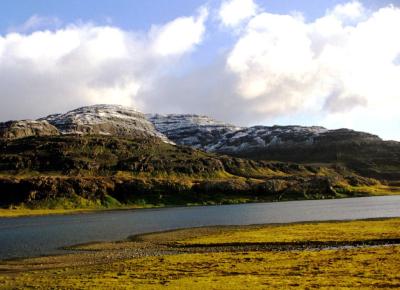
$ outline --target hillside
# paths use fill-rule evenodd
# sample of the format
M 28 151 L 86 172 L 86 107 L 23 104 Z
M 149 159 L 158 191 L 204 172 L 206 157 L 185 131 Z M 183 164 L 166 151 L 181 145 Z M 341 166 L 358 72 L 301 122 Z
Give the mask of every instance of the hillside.
M 368 194 L 364 187 L 380 185 L 377 181 L 361 177 L 343 169 L 314 166 L 306 166 L 289 163 L 256 161 L 212 154 L 185 147 L 171 145 L 157 138 L 148 138 L 127 139 L 119 137 L 101 136 L 67 136 L 34 137 L 0 141 L 0 173 L 1 205 L 5 207 L 24 205 L 32 207 L 56 207 L 117 206 L 123 204 L 149 204 L 225 203 L 262 200 L 280 200 L 314 198 L 329 198 Z M 365 191 L 356 191 L 357 186 Z
M 374 135 L 347 130 L 328 130 L 321 127 L 280 126 L 268 127 L 262 126 L 243 128 L 216 121 L 205 116 L 189 115 L 146 115 L 131 108 L 112 105 L 97 105 L 75 109 L 64 114 L 56 114 L 37 120 L 13 121 L 0 124 L 0 205 L 5 208 L 24 206 L 36 208 L 116 207 L 126 205 L 206 204 L 338 197 L 397 193 L 399 184 L 399 144 L 395 142 L 385 142 Z
M 196 115 L 189 118 L 185 115 L 167 115 L 159 117 L 156 115 L 150 118 L 158 130 L 163 133 L 170 139 L 178 144 L 182 144 L 205 150 L 205 151 L 226 154 L 239 157 L 261 160 L 272 160 L 286 162 L 292 162 L 308 164 L 333 164 L 345 166 L 364 176 L 395 182 L 400 180 L 400 142 L 390 141 L 384 141 L 377 136 L 372 134 L 345 129 L 331 130 L 322 127 L 286 126 L 269 126 L 237 127 L 219 122 L 207 117 L 201 117 L 201 123 Z

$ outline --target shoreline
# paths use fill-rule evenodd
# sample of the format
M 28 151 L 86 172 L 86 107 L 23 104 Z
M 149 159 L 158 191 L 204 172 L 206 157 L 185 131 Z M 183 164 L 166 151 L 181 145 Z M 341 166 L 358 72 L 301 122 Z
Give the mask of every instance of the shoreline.
M 238 288 L 242 284 L 252 280 L 255 288 L 261 287 L 266 279 L 277 288 L 282 285 L 282 277 L 288 280 L 286 286 L 296 281 L 301 285 L 310 286 L 307 279 L 297 280 L 297 277 L 305 276 L 312 280 L 315 286 L 328 286 L 335 282 L 338 275 L 356 279 L 359 286 L 363 283 L 370 287 L 370 278 L 374 277 L 373 285 L 383 284 L 390 282 L 395 286 L 400 280 L 396 273 L 400 270 L 400 236 L 398 232 L 400 218 L 376 218 L 364 220 L 310 222 L 237 226 L 217 226 L 183 229 L 141 234 L 130 237 L 123 241 L 82 244 L 68 248 L 75 252 L 48 256 L 0 261 L 0 288 L 16 288 L 20 287 L 45 288 L 49 287 L 79 289 L 135 286 L 146 289 L 162 288 L 166 285 L 173 288 L 208 287 L 211 282 L 223 289 L 237 289 L 224 284 L 227 279 L 234 280 Z M 315 274 L 323 279 L 315 282 Z
M 124 211 L 134 210 L 153 209 L 176 208 L 211 206 L 237 205 L 246 204 L 269 203 L 280 203 L 302 201 L 312 201 L 335 200 L 362 198 L 385 196 L 397 196 L 400 194 L 382 194 L 380 195 L 360 195 L 349 197 L 349 196 L 324 199 L 293 199 L 276 201 L 264 200 L 259 200 L 237 203 L 206 204 L 199 204 L 191 203 L 183 205 L 153 205 L 149 204 L 145 206 L 137 205 L 116 207 L 114 208 L 87 208 L 65 209 L 38 209 L 20 208 L 10 209 L 0 208 L 0 219 L 29 217 L 48 216 L 67 215 L 100 213 Z
M 182 228 L 150 232 L 138 234 L 130 235 L 121 240 L 107 241 L 94 241 L 83 243 L 75 244 L 56 249 L 59 253 L 48 254 L 33 256 L 9 258 L 10 259 L 0 259 L 0 264 L 10 262 L 14 262 L 46 258 L 51 258 L 60 257 L 66 255 L 77 255 L 83 252 L 92 251 L 90 247 L 100 248 L 104 245 L 129 243 L 136 242 L 142 242 L 151 239 L 155 236 L 174 237 L 176 233 L 184 233 L 184 235 L 207 235 L 227 231 L 237 230 L 239 231 L 254 230 L 262 228 L 268 228 L 298 226 L 310 225 L 343 224 L 354 222 L 383 222 L 391 220 L 400 220 L 400 217 L 380 217 L 360 219 L 332 220 L 303 221 L 279 223 L 268 223 L 241 225 L 223 225 L 205 226 Z M 271 251 L 276 245 L 278 250 L 281 246 L 291 246 L 287 243 L 282 245 L 270 243 L 215 243 L 214 246 L 240 247 L 242 245 L 253 246 L 270 247 Z M 381 246 L 387 244 L 400 245 L 400 235 L 399 238 L 390 239 L 386 242 L 381 240 L 366 240 L 366 247 Z M 329 244 L 315 243 L 315 249 L 321 250 L 325 245 L 327 249 L 335 243 Z M 188 248 L 211 247 L 208 245 L 196 244 L 184 245 Z M 304 250 L 308 248 L 303 245 L 299 244 L 293 246 L 298 246 Z M 356 244 L 352 246 L 358 247 Z M 340 245 L 345 247 L 347 245 Z M 178 248 L 182 246 L 178 245 Z M 93 251 L 99 251 L 97 249 Z

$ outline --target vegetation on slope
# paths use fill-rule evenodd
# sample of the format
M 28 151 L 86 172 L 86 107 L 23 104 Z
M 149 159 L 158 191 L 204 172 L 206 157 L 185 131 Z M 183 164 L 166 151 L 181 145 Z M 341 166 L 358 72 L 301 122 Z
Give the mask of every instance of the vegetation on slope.
M 388 193 L 394 193 L 398 190 L 383 185 L 377 180 L 362 177 L 343 167 L 337 166 L 332 167 L 301 165 L 290 163 L 258 161 L 206 153 L 186 147 L 170 145 L 155 138 L 147 138 L 127 139 L 109 136 L 71 136 L 60 136 L 32 137 L 0 142 L 0 206 L 7 208 L 17 207 L 40 208 L 113 208 L 125 205 L 207 204 L 316 198 L 329 198 Z
M 272 146 L 268 148 L 255 149 L 240 153 L 237 157 L 250 158 L 257 160 L 276 160 L 284 162 L 293 162 L 305 164 L 335 164 L 346 167 L 360 175 L 381 180 L 386 180 L 390 182 L 398 182 L 400 179 L 400 143 L 393 141 L 371 140 L 360 140 L 353 136 L 349 136 L 338 134 L 329 137 L 316 139 L 315 145 L 303 145 L 299 144 L 283 146 Z

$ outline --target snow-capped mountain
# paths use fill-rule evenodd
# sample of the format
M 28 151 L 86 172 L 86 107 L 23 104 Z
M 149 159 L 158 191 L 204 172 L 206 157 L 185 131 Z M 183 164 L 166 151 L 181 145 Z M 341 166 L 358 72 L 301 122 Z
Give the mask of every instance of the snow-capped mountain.
M 227 134 L 235 132 L 241 129 L 240 127 L 218 121 L 206 116 L 193 115 L 187 114 L 170 114 L 166 115 L 154 114 L 148 114 L 147 116 L 148 120 L 152 122 L 157 130 L 166 135 L 171 140 L 180 145 L 185 145 L 208 151 L 213 151 L 214 148 Z
M 308 127 L 300 126 L 263 126 L 241 127 L 221 122 L 206 116 L 183 114 L 170 114 L 166 115 L 154 114 L 144 114 L 132 108 L 118 105 L 95 105 L 78 108 L 63 114 L 53 114 L 35 121 L 15 121 L 11 123 L 0 123 L 0 132 L 4 138 L 17 138 L 31 136 L 66 134 L 85 135 L 106 135 L 130 138 L 150 136 L 159 138 L 165 142 L 189 146 L 206 151 L 256 158 L 262 156 L 266 159 L 275 158 L 281 160 L 289 156 L 288 160 L 292 160 L 298 157 L 299 150 L 307 149 L 351 142 L 383 142 L 378 136 L 346 129 L 332 130 L 315 126 Z M 334 151 L 330 146 L 329 151 Z
M 264 126 L 242 127 L 224 123 L 205 116 L 180 114 L 160 115 L 146 115 L 132 108 L 115 105 L 94 105 L 73 110 L 64 114 L 56 114 L 34 121 L 13 121 L 0 124 L 0 139 L 13 139 L 34 136 L 42 136 L 66 134 L 77 135 L 107 135 L 133 139 L 145 137 L 154 137 L 159 138 L 164 142 L 188 146 L 206 151 L 253 159 L 303 163 L 325 163 L 343 165 L 359 173 L 367 176 L 392 180 L 400 178 L 400 143 L 380 140 L 379 136 L 347 129 L 331 130 L 315 126 L 310 127 L 296 126 Z
M 190 146 L 212 152 L 221 152 L 229 154 L 240 154 L 244 152 L 262 149 L 268 149 L 281 147 L 302 146 L 312 145 L 325 140 L 345 141 L 350 139 L 365 140 L 380 140 L 380 138 L 374 135 L 345 129 L 337 130 L 329 130 L 323 127 L 315 126 L 306 127 L 304 126 L 262 126 L 240 127 L 224 123 L 205 116 L 191 115 L 180 115 L 176 114 L 166 115 L 147 115 L 148 119 L 155 125 L 156 129 L 178 144 Z
M 380 179 L 397 180 L 400 176 L 398 169 L 400 165 L 400 143 L 392 141 L 383 141 L 378 136 L 367 133 L 346 129 L 329 130 L 325 128 L 316 126 L 307 127 L 301 126 L 267 126 L 239 127 L 219 122 L 204 116 L 188 115 L 152 115 L 148 117 L 159 131 L 177 144 L 185 145 L 212 152 L 259 160 L 271 160 L 285 162 L 329 164 L 354 170 L 360 174 Z
M 118 105 L 93 105 L 79 108 L 68 112 L 64 114 L 55 114 L 39 119 L 47 121 L 54 126 L 58 128 L 62 134 L 67 134 L 90 135 L 96 134 L 103 135 L 110 135 L 124 137 L 151 136 L 159 138 L 166 142 L 170 142 L 167 137 L 155 129 L 153 124 L 147 120 L 144 114 L 132 108 Z

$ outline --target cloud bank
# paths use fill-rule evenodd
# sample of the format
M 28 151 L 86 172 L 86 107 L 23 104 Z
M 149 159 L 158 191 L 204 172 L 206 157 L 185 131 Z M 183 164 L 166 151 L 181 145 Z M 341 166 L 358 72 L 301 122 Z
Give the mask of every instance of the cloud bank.
M 205 32 L 205 23 L 208 13 L 207 9 L 201 8 L 195 16 L 177 18 L 162 25 L 152 26 L 148 32 L 132 32 L 109 26 L 97 26 L 92 24 L 68 25 L 64 29 L 36 31 L 29 34 L 11 33 L 0 37 L 0 115 L 2 120 L 40 116 L 47 113 L 64 111 L 82 105 L 101 103 L 115 103 L 125 105 L 139 106 L 143 102 L 138 95 L 142 88 L 150 85 L 157 76 L 178 62 L 180 58 L 191 51 L 201 42 Z M 29 19 L 30 26 L 33 19 Z
M 330 8 L 318 19 L 306 20 L 299 11 L 284 15 L 272 13 L 252 0 L 225 0 L 211 12 L 217 16 L 217 20 L 208 19 L 209 9 L 202 8 L 193 16 L 181 17 L 161 25 L 154 25 L 146 32 L 125 31 L 116 27 L 91 25 L 70 25 L 54 31 L 39 30 L 28 34 L 10 33 L 0 37 L 0 115 L 2 120 L 29 116 L 33 117 L 82 105 L 97 103 L 116 103 L 136 106 L 148 112 L 171 112 L 208 114 L 223 120 L 242 124 L 269 123 L 283 119 L 296 123 L 304 123 L 304 116 L 310 116 L 310 120 L 332 128 L 345 126 L 378 133 L 387 138 L 400 139 L 400 119 L 397 109 L 400 105 L 400 39 L 397 34 L 400 23 L 400 9 L 392 5 L 371 11 L 356 0 Z M 217 30 L 227 34 L 233 44 L 222 53 L 214 52 L 214 61 L 206 65 L 196 62 L 196 53 L 207 48 Z M 183 59 L 190 59 L 195 65 L 186 70 Z
M 293 116 L 291 123 L 297 123 L 296 115 L 310 115 L 310 119 L 315 120 L 320 124 L 335 128 L 345 126 L 363 130 L 377 129 L 375 123 L 379 123 L 382 128 L 399 127 L 400 119 L 396 112 L 400 104 L 400 68 L 398 60 L 400 53 L 400 39 L 396 37 L 397 29 L 400 25 L 400 9 L 390 6 L 374 11 L 368 11 L 360 2 L 355 1 L 339 5 L 329 10 L 321 17 L 309 22 L 300 14 L 281 15 L 263 12 L 259 8 L 251 10 L 228 8 L 226 7 L 239 7 L 238 2 L 245 6 L 248 1 L 233 0 L 222 4 L 219 15 L 221 23 L 230 27 L 235 38 L 235 43 L 229 51 L 211 66 L 199 69 L 189 74 L 178 78 L 168 76 L 160 81 L 159 89 L 146 96 L 148 108 L 167 108 L 172 111 L 207 113 L 226 120 L 245 124 L 261 122 L 272 122 L 277 118 Z M 400 133 L 391 128 L 391 132 L 381 133 L 386 137 L 400 139 Z M 242 10 L 244 14 L 237 13 Z M 254 4 L 250 7 L 258 7 Z
M 400 52 L 400 39 L 395 37 L 397 28 L 400 27 L 400 9 L 390 6 L 374 11 L 368 11 L 358 0 L 349 3 L 336 6 L 322 17 L 309 23 L 300 15 L 279 15 L 263 12 L 251 18 L 227 58 L 225 66 L 238 77 L 237 90 L 244 100 L 253 100 L 255 115 L 280 116 L 303 111 L 322 115 L 320 122 L 336 128 L 344 124 L 343 119 L 351 119 L 360 120 L 352 113 L 358 108 L 365 113 L 363 118 L 366 123 L 371 123 L 370 117 L 374 115 L 383 128 L 382 116 L 393 116 L 392 121 L 400 125 L 400 121 L 395 110 L 400 106 L 400 67 L 396 60 Z

